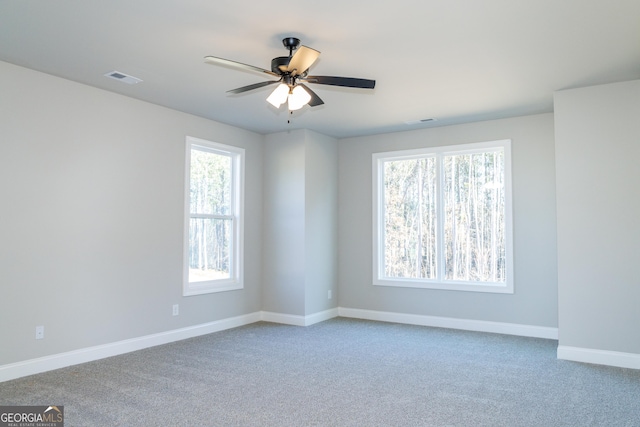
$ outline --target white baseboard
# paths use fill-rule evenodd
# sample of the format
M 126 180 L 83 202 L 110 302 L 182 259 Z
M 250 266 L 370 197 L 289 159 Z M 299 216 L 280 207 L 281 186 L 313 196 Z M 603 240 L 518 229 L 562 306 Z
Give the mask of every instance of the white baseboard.
M 634 369 L 640 369 L 640 354 L 602 350 L 565 346 L 559 345 L 557 351 L 557 358 L 559 359 L 587 363 L 611 366 Z
M 288 325 L 301 326 L 305 326 L 305 316 L 270 312 L 262 311 L 261 314 L 260 320 L 268 322 L 284 324 Z
M 339 316 L 379 321 L 455 329 L 523 336 L 550 339 L 558 339 L 558 328 L 516 324 L 442 317 L 377 311 L 339 307 Z
M 306 316 L 306 322 L 307 322 L 305 326 L 309 326 L 313 324 L 328 320 L 332 318 L 338 317 L 340 309 L 336 308 L 331 309 L 316 313 Z
M 261 320 L 276 323 L 299 326 L 309 326 L 338 316 L 338 308 L 335 308 L 305 316 L 270 312 L 265 311 L 261 312 Z
M 304 316 L 261 311 L 231 318 L 126 340 L 13 363 L 0 366 L 0 382 L 109 357 L 198 336 L 212 333 L 261 321 L 265 321 L 300 326 L 309 326 L 338 316 L 399 323 L 498 333 L 542 338 L 557 339 L 558 335 L 557 328 L 552 328 L 524 325 L 407 314 L 347 308 L 340 307 Z M 609 359 L 626 359 L 625 365 L 602 362 L 613 366 L 640 367 L 640 355 L 628 355 L 621 357 L 624 353 L 605 352 Z M 567 359 L 595 363 L 593 353 L 589 360 L 571 357 L 571 351 L 567 350 Z M 558 352 L 559 359 L 561 351 L 559 347 Z
M 261 320 L 261 313 L 257 312 L 193 326 L 111 343 L 37 358 L 0 366 L 0 382 L 70 366 L 143 349 L 151 347 L 241 326 L 256 322 Z
M 0 382 L 92 361 L 181 340 L 212 333 L 257 322 L 261 320 L 292 325 L 307 326 L 338 316 L 338 309 L 336 308 L 306 316 L 299 316 L 286 314 L 265 312 L 257 312 L 198 325 L 101 345 L 13 363 L 0 366 Z

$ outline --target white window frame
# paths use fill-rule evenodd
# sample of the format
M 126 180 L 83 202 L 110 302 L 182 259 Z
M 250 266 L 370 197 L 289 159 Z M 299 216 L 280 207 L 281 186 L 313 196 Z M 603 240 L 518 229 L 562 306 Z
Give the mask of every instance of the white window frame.
M 187 136 L 186 138 L 185 165 L 184 231 L 183 256 L 183 295 L 187 296 L 242 289 L 244 285 L 243 281 L 244 273 L 243 248 L 244 236 L 244 173 L 245 149 Z M 228 156 L 232 159 L 232 178 L 231 201 L 232 211 L 231 215 L 225 216 L 232 220 L 232 231 L 230 255 L 230 278 L 196 282 L 189 282 L 189 226 L 191 217 L 190 206 L 190 181 L 191 155 L 192 149 L 195 149 Z
M 511 152 L 511 140 L 494 141 L 386 152 L 372 154 L 373 178 L 373 285 L 386 286 L 466 291 L 500 293 L 514 293 L 513 234 Z M 496 283 L 490 282 L 447 280 L 442 277 L 444 262 L 443 257 L 444 236 L 443 226 L 444 210 L 442 196 L 444 184 L 442 169 L 443 158 L 448 155 L 481 153 L 497 149 L 504 149 L 505 215 L 505 281 Z M 436 157 L 437 169 L 436 175 L 437 185 L 437 214 L 438 218 L 437 231 L 437 249 L 440 260 L 437 266 L 437 279 L 391 278 L 385 277 L 384 270 L 385 243 L 384 204 L 384 172 L 383 168 L 386 161 L 416 159 L 414 158 Z

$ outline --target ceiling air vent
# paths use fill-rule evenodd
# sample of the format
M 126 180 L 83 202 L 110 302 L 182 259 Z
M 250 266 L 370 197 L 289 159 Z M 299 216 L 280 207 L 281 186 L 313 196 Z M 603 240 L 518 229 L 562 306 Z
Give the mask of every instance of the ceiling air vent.
M 143 81 L 141 79 L 122 73 L 118 71 L 114 71 L 104 74 L 104 76 L 123 82 L 129 84 L 136 84 Z
M 436 118 L 425 118 L 427 119 L 413 120 L 409 121 L 405 121 L 405 124 L 410 125 L 414 125 L 426 123 L 433 122 L 437 120 Z

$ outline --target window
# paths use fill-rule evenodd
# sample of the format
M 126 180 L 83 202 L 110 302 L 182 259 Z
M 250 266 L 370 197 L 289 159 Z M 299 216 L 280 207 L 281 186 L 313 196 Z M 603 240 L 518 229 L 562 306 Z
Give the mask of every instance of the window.
M 378 285 L 508 293 L 513 293 L 513 267 L 512 242 L 510 140 L 373 154 L 374 194 L 374 284 Z
M 243 288 L 242 242 L 243 224 L 243 184 L 244 150 L 190 137 L 186 138 L 186 161 L 184 269 L 184 295 L 191 295 Z

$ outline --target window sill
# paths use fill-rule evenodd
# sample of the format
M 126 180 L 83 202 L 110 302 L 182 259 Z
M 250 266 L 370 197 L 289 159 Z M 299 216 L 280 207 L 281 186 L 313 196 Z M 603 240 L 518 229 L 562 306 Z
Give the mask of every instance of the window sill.
M 439 282 L 433 281 L 393 278 L 395 279 L 374 279 L 373 285 L 376 286 L 429 289 L 456 291 L 513 294 L 514 292 L 513 285 L 502 283 L 482 283 L 478 282 L 474 283 L 455 281 Z
M 183 289 L 183 296 L 189 296 L 198 295 L 228 291 L 243 289 L 243 283 L 236 280 L 225 280 L 223 281 L 209 281 L 186 283 Z

